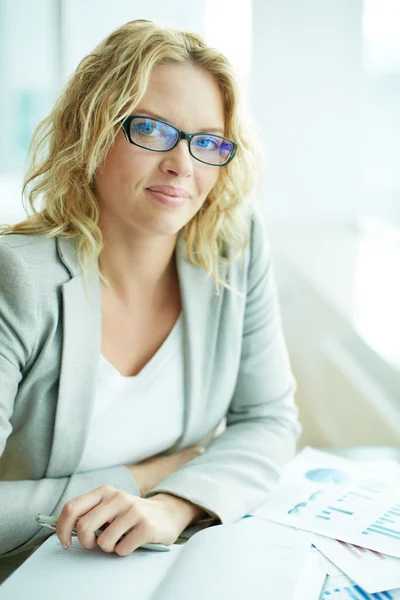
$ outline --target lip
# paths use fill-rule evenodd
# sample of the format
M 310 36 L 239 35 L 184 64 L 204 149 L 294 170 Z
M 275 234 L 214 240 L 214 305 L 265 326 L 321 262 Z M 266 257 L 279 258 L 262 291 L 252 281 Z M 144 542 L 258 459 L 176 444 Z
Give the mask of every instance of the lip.
M 167 196 L 178 198 L 189 198 L 190 194 L 182 188 L 175 187 L 167 185 L 159 185 L 155 186 L 151 186 L 147 189 L 153 192 L 157 192 Z
M 153 190 L 155 189 L 146 188 L 146 192 L 150 194 L 154 200 L 163 205 L 172 208 L 178 208 L 183 206 L 187 200 L 187 198 L 182 196 L 174 196 L 157 191 Z

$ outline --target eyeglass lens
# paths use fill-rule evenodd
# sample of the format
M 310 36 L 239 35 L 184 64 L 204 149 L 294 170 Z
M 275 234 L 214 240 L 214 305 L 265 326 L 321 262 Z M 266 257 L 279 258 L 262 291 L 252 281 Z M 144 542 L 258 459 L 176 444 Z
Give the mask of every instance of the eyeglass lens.
M 130 129 L 131 140 L 140 146 L 149 149 L 159 151 L 166 151 L 172 148 L 176 142 L 179 136 L 178 131 L 172 126 L 152 118 L 134 117 L 131 122 Z M 190 144 L 191 151 L 195 158 L 214 165 L 219 165 L 225 163 L 228 159 L 232 151 L 233 145 L 228 139 L 210 134 L 197 134 L 191 139 Z

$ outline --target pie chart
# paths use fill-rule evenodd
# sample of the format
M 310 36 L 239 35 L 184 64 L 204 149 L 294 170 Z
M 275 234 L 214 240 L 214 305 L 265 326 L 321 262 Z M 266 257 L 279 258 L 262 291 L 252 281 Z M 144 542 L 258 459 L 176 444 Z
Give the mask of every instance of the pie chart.
M 314 469 L 306 472 L 305 475 L 306 478 L 317 483 L 328 483 L 341 484 L 345 482 L 349 477 L 347 473 L 343 471 L 337 469 L 327 468 L 321 468 L 317 469 Z

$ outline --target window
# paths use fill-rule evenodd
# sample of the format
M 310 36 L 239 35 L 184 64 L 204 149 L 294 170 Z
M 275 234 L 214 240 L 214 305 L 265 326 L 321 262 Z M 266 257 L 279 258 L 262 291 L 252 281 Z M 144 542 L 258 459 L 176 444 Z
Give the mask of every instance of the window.
M 363 33 L 363 58 L 365 78 L 363 100 L 363 182 L 368 204 L 373 207 L 374 216 L 379 217 L 393 225 L 400 226 L 400 105 L 400 2 L 396 0 L 364 0 Z

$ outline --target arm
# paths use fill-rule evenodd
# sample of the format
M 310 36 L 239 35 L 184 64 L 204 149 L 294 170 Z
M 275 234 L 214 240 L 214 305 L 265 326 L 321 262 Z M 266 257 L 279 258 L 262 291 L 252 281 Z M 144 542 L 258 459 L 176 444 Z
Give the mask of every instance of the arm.
M 150 497 L 159 493 L 175 494 L 200 506 L 211 514 L 215 514 L 224 523 L 234 522 L 262 503 L 279 476 L 282 467 L 294 454 L 300 429 L 293 397 L 295 388 L 282 331 L 274 279 L 261 218 L 255 218 L 250 237 L 251 251 L 248 274 L 241 357 L 236 386 L 227 415 L 227 429 L 211 443 L 206 453 L 192 461 L 168 477 L 145 496 Z
M 157 455 L 137 464 L 126 466 L 137 483 L 142 497 L 166 477 L 179 469 L 185 464 L 205 452 L 204 448 L 195 444 L 168 455 Z
M 16 480 L 13 463 L 14 457 L 6 449 L 7 440 L 13 431 L 13 415 L 15 410 L 22 410 L 18 403 L 18 389 L 23 383 L 25 375 L 34 364 L 34 350 L 38 334 L 37 328 L 39 307 L 30 270 L 15 250 L 10 247 L 5 240 L 0 239 L 0 556 L 30 548 L 42 542 L 50 533 L 36 523 L 35 517 L 38 513 L 59 514 L 63 506 L 68 500 L 106 483 L 136 495 L 140 493 L 133 477 L 125 467 L 120 466 L 75 474 L 70 477 Z M 30 448 L 24 450 L 22 442 L 21 453 L 25 451 L 27 464 L 35 459 L 35 455 L 29 455 Z M 23 443 L 23 432 L 15 430 L 14 435 L 20 435 Z M 38 440 L 41 434 L 38 430 Z
M 111 467 L 60 478 L 45 478 L 38 480 L 0 481 L 0 558 L 39 545 L 53 532 L 40 526 L 35 520 L 36 515 L 40 513 L 52 515 L 59 515 L 66 502 L 102 485 L 108 484 L 135 495 L 140 495 L 139 491 L 133 478 L 125 467 Z
M 169 455 L 156 456 L 136 465 L 131 465 L 127 467 L 139 487 L 140 493 L 143 496 L 162 481 L 166 477 L 179 469 L 185 464 L 194 458 L 204 453 L 205 449 L 196 445 L 189 447 Z M 182 498 L 168 494 L 159 493 L 148 499 L 163 503 L 173 516 L 179 523 L 178 527 L 181 532 L 190 524 L 209 516 L 205 511 L 198 506 Z
M 180 533 L 189 525 L 202 519 L 208 515 L 202 508 L 182 498 L 168 494 L 159 493 L 148 500 L 162 502 L 170 511 L 170 512 L 179 523 L 179 527 L 178 529 Z

